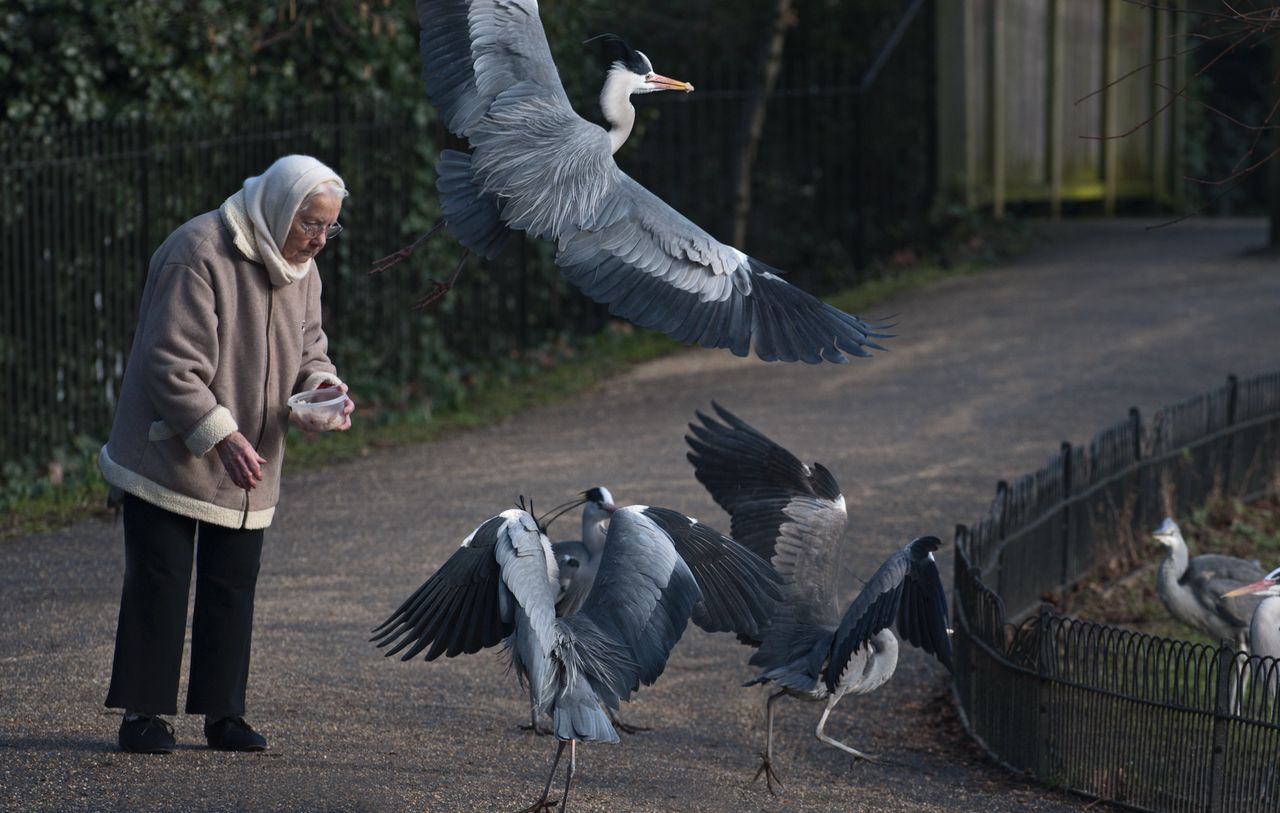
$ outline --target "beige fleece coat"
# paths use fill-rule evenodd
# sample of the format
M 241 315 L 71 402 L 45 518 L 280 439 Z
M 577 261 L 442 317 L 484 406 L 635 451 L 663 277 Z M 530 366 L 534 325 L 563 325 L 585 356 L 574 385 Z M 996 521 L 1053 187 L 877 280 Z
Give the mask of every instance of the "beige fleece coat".
M 143 293 L 138 324 L 110 437 L 100 456 L 100 466 L 109 484 L 172 512 L 227 527 L 254 529 L 269 526 L 277 503 L 288 416 L 287 397 L 326 382 L 341 383 L 327 355 L 327 339 L 321 327 L 321 281 L 314 261 L 304 277 L 288 285 L 272 286 L 265 265 L 250 260 L 234 245 L 232 233 L 217 210 L 197 216 L 173 232 L 153 256 Z M 213 445 L 238 428 L 265 460 L 262 483 L 248 493 L 236 486 L 227 474 Z

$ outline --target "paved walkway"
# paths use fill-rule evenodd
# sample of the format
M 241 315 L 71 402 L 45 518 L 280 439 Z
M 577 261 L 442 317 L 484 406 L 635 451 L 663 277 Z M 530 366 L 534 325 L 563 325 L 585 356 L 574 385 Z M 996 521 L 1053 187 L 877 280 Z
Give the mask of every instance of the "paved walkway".
M 525 493 L 547 506 L 592 485 L 607 484 L 620 501 L 672 506 L 727 529 L 727 520 L 692 477 L 681 436 L 694 411 L 716 398 L 805 459 L 823 461 L 840 480 L 850 505 L 847 585 L 851 594 L 886 554 L 923 532 L 950 540 L 953 526 L 979 516 L 998 478 L 1014 477 L 1043 463 L 1063 439 L 1082 441 L 1135 406 L 1150 409 L 1217 386 L 1230 371 L 1245 376 L 1280 367 L 1280 269 L 1275 261 L 1241 255 L 1265 236 L 1256 222 L 1201 222 L 1153 232 L 1132 221 L 1048 227 L 1038 248 L 1014 264 L 953 280 L 884 305 L 901 323 L 891 352 L 844 368 L 771 365 L 694 350 L 641 367 L 583 396 L 450 441 L 384 452 L 285 480 L 285 501 L 268 536 L 260 585 L 249 716 L 272 740 L 264 755 L 221 754 L 201 749 L 199 720 L 178 718 L 179 752 L 167 757 L 124 755 L 113 749 L 118 718 L 103 710 L 122 567 L 120 528 L 93 521 L 54 534 L 0 542 L 0 810 L 503 811 L 525 806 L 539 790 L 554 745 L 515 728 L 526 719 L 526 702 L 497 652 L 427 664 L 386 659 L 366 641 L 369 630 L 444 560 L 469 530 Z M 896 678 L 876 694 L 840 704 L 827 730 L 890 763 L 856 763 L 811 736 L 820 708 L 790 700 L 781 703 L 775 753 L 786 791 L 775 800 L 751 780 L 763 742 L 763 690 L 737 688 L 750 675 L 744 650 L 728 638 L 690 629 L 660 679 L 624 710 L 626 719 L 655 729 L 614 746 L 583 746 L 572 811 L 1065 811 L 1085 808 L 1080 799 L 1025 784 L 986 762 L 960 732 L 945 696 L 945 671 L 918 651 L 906 650 Z

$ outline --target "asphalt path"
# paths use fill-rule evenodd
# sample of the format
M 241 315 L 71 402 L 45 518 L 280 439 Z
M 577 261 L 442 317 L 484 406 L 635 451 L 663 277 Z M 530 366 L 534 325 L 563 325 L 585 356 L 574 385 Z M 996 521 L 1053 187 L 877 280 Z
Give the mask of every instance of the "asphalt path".
M 284 479 L 284 498 L 264 549 L 247 716 L 272 742 L 264 754 L 226 754 L 204 749 L 199 718 L 175 718 L 179 749 L 169 756 L 127 755 L 114 748 L 119 715 L 104 708 L 123 563 L 120 527 L 97 519 L 61 531 L 0 543 L 0 811 L 507 811 L 525 807 L 540 791 L 555 744 L 518 729 L 528 705 L 500 651 L 427 663 L 384 658 L 368 641 L 369 631 L 444 561 L 469 531 L 525 494 L 547 507 L 593 485 L 608 485 L 619 502 L 669 506 L 727 530 L 728 520 L 692 476 L 682 436 L 695 411 L 717 400 L 808 461 L 823 461 L 842 484 L 851 517 L 841 577 L 850 597 L 886 555 L 922 533 L 946 539 L 940 558 L 948 585 L 953 525 L 979 517 L 1000 478 L 1010 479 L 1041 465 L 1064 439 L 1081 442 L 1137 405 L 1145 412 L 1220 385 L 1229 372 L 1245 376 L 1280 368 L 1280 262 L 1245 251 L 1265 238 L 1258 221 L 1201 221 L 1153 232 L 1134 220 L 1044 226 L 1033 251 L 998 268 L 950 279 L 882 306 L 899 324 L 889 352 L 842 367 L 767 364 L 712 351 L 689 351 L 634 369 L 585 394 L 443 442 L 384 451 Z M 748 652 L 729 637 L 689 628 L 660 680 L 623 709 L 624 720 L 653 728 L 614 745 L 582 745 L 570 811 L 1075 811 L 1089 801 L 1027 783 L 988 761 L 964 735 L 950 702 L 945 669 L 908 646 L 892 681 L 874 694 L 841 702 L 826 730 L 885 762 L 858 762 L 813 738 L 821 705 L 782 700 L 775 735 L 775 761 L 786 787 L 774 798 L 753 777 L 763 745 L 765 688 L 744 689 Z

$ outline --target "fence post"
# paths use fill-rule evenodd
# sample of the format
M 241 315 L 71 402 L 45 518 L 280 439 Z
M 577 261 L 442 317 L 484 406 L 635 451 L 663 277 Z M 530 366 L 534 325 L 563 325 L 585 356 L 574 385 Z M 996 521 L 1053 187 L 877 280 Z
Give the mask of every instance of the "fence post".
M 1071 497 L 1073 489 L 1072 482 L 1073 475 L 1072 466 L 1072 445 L 1064 440 L 1061 445 L 1062 467 L 1062 489 L 1063 493 L 1062 512 L 1062 535 L 1063 542 L 1060 573 L 1058 583 L 1065 585 L 1068 581 L 1072 551 L 1071 514 Z
M 1210 772 L 1208 788 L 1208 813 L 1220 813 L 1223 809 L 1225 754 L 1233 694 L 1231 690 L 1234 655 L 1233 643 L 1224 639 L 1220 641 L 1217 653 L 1217 685 L 1211 742 L 1212 742 Z
M 1038 640 L 1036 669 L 1038 681 L 1037 687 L 1036 748 L 1034 759 L 1036 778 L 1043 783 L 1048 781 L 1050 768 L 1048 756 L 1050 745 L 1048 741 L 1049 723 L 1049 711 L 1051 707 L 1049 687 L 1049 664 L 1055 659 L 1056 647 L 1050 628 L 1050 620 L 1053 608 L 1048 602 L 1041 602 L 1037 627 Z

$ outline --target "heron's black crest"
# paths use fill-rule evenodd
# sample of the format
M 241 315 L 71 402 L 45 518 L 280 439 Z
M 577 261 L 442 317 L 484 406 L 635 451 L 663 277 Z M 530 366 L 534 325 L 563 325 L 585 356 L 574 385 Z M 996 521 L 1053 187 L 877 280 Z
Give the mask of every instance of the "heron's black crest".
M 602 503 L 606 502 L 603 491 L 598 487 L 594 487 L 581 493 L 586 500 L 591 502 Z
M 634 49 L 623 39 L 617 35 L 610 33 L 604 33 L 586 40 L 583 44 L 595 44 L 607 67 L 619 63 L 632 72 L 643 76 L 654 71 L 652 65 L 644 54 Z

